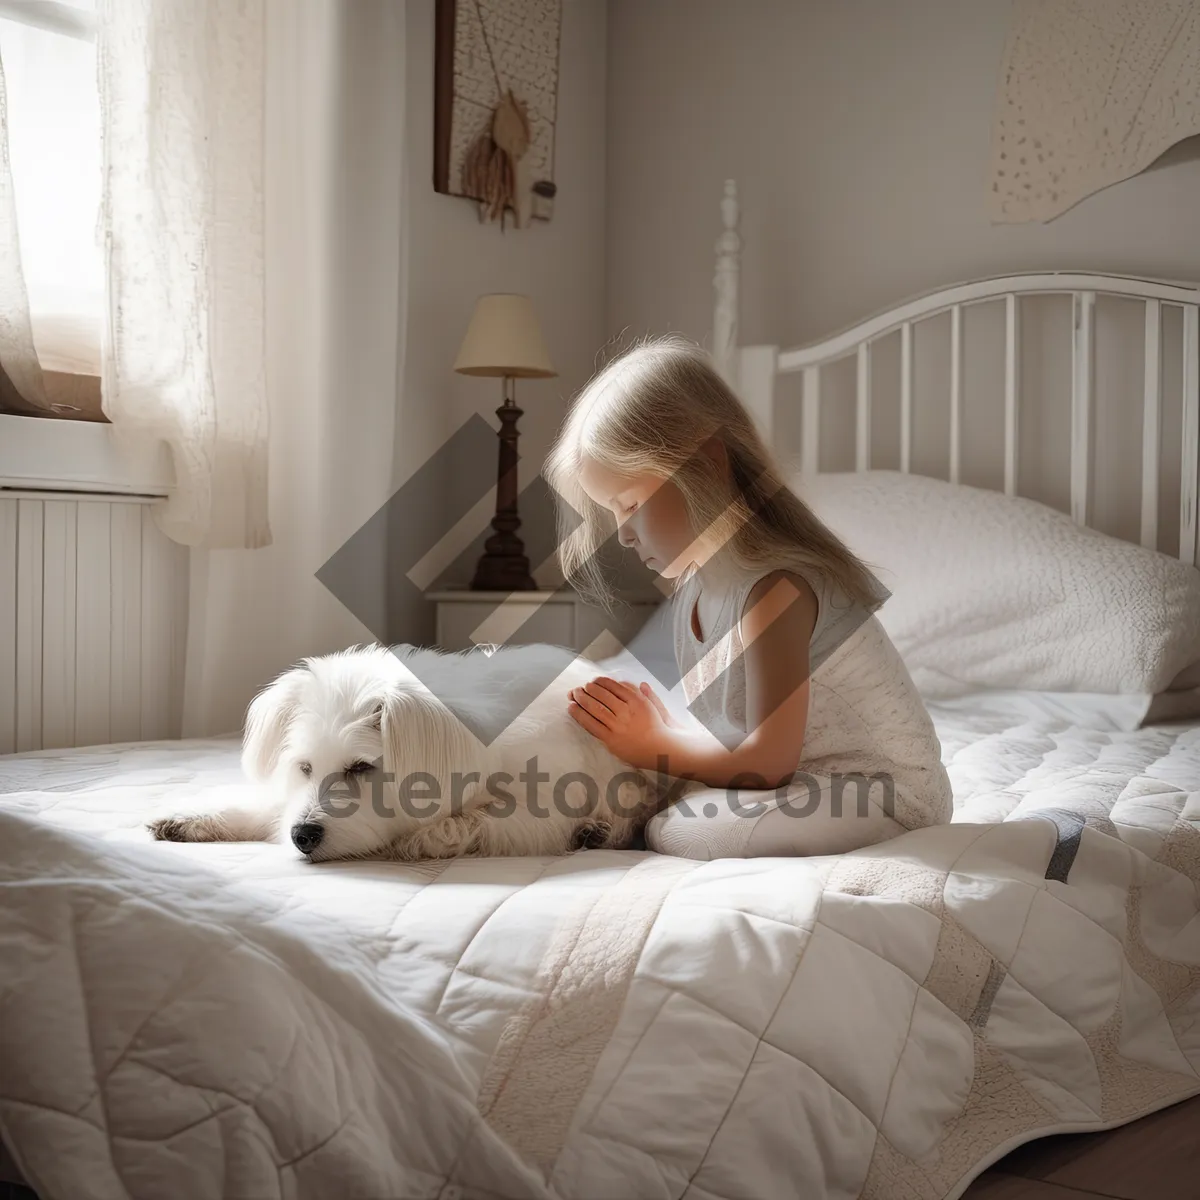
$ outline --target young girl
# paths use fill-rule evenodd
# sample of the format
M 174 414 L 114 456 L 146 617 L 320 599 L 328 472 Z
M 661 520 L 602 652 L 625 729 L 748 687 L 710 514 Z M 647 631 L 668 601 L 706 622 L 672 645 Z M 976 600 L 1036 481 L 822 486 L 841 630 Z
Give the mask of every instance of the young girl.
M 548 462 L 546 476 L 563 501 L 560 552 L 564 573 L 582 594 L 606 600 L 609 592 L 597 555 L 616 525 L 618 540 L 663 578 L 673 580 L 674 646 L 690 710 L 704 728 L 687 728 L 675 721 L 651 685 L 634 686 L 602 675 L 570 694 L 569 711 L 577 722 L 630 764 L 727 790 L 730 804 L 679 805 L 656 818 L 657 844 L 671 843 L 663 825 L 688 819 L 690 839 L 699 838 L 705 856 L 845 852 L 950 817 L 953 798 L 934 728 L 902 661 L 873 613 L 888 595 L 867 569 L 786 485 L 746 411 L 701 350 L 680 338 L 643 343 L 604 368 L 576 399 Z

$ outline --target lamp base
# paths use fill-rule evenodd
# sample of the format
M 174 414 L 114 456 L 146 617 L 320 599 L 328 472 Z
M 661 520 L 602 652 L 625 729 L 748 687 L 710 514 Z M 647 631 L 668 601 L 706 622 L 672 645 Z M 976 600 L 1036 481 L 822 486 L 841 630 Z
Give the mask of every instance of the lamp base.
M 485 543 L 485 551 L 479 560 L 470 590 L 509 592 L 539 590 L 530 572 L 530 565 L 522 540 L 516 532 L 520 525 L 517 503 L 518 487 L 517 469 L 518 421 L 523 414 L 512 396 L 513 381 L 507 377 L 504 382 L 504 403 L 495 411 L 500 421 L 497 508 L 491 524 L 494 531 Z
M 538 586 L 530 574 L 530 565 L 519 538 L 515 539 L 518 549 L 512 552 L 491 547 L 496 538 L 489 538 L 487 551 L 480 559 L 470 586 L 471 590 L 500 592 L 537 591 Z

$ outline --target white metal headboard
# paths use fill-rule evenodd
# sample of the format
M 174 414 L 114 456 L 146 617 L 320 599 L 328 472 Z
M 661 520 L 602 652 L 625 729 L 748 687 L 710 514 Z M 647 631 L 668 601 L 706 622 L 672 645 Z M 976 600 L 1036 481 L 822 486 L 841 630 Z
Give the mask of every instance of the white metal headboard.
M 805 474 L 819 471 L 821 368 L 852 356 L 856 357 L 855 470 L 867 470 L 871 462 L 872 342 L 898 332 L 900 340 L 900 471 L 910 472 L 913 458 L 913 327 L 916 322 L 948 313 L 950 318 L 949 445 L 949 480 L 960 481 L 964 404 L 963 315 L 968 306 L 989 301 L 1004 302 L 1004 492 L 1017 494 L 1020 361 L 1021 348 L 1018 297 L 1039 294 L 1070 295 L 1075 312 L 1071 361 L 1070 507 L 1073 520 L 1088 525 L 1091 505 L 1091 453 L 1095 407 L 1094 338 L 1096 297 L 1113 295 L 1144 302 L 1145 358 L 1142 423 L 1140 539 L 1143 546 L 1158 548 L 1160 436 L 1165 401 L 1162 374 L 1163 305 L 1182 309 L 1182 334 L 1179 559 L 1194 565 L 1200 560 L 1197 538 L 1200 494 L 1200 286 L 1082 272 L 1059 272 L 1013 275 L 955 285 L 903 303 L 811 345 L 782 350 L 776 346 L 738 346 L 740 241 L 736 183 L 726 182 L 721 207 L 723 230 L 717 241 L 713 351 L 716 362 L 756 418 L 770 443 L 774 438 L 776 377 L 797 372 L 802 376 L 800 466 Z

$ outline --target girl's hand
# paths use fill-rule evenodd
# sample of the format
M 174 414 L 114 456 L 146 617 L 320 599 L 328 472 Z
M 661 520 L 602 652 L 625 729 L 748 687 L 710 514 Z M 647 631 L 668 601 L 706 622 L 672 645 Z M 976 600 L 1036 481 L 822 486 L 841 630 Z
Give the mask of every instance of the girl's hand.
M 666 753 L 670 737 L 669 730 L 675 727 L 667 711 L 648 684 L 643 683 L 640 688 L 601 675 L 583 687 L 573 688 L 569 694 L 568 710 L 577 723 L 604 743 L 613 754 L 636 767 L 654 768 Z
M 654 704 L 664 724 L 669 728 L 676 729 L 680 727 L 663 702 L 654 691 L 649 683 L 644 682 L 639 685 L 639 691 Z

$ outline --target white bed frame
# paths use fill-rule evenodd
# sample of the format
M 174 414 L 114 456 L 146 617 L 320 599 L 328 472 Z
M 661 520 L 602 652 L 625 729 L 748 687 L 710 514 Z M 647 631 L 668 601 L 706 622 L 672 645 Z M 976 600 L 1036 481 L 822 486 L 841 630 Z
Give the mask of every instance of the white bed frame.
M 866 471 L 871 464 L 872 342 L 900 333 L 900 471 L 910 473 L 913 459 L 914 326 L 925 319 L 950 313 L 949 456 L 949 480 L 960 482 L 964 404 L 963 313 L 969 306 L 990 301 L 1004 302 L 1004 492 L 1017 495 L 1019 394 L 1021 344 L 1018 299 L 1023 296 L 1052 293 L 1070 295 L 1074 308 L 1074 338 L 1071 353 L 1070 511 L 1074 521 L 1087 526 L 1091 511 L 1091 463 L 1095 415 L 1094 318 L 1097 295 L 1131 298 L 1145 303 L 1145 342 L 1141 474 L 1141 544 L 1158 548 L 1160 433 L 1165 402 L 1181 403 L 1179 559 L 1195 566 L 1200 559 L 1197 541 L 1200 463 L 1200 286 L 1082 272 L 1056 272 L 1005 276 L 955 285 L 908 301 L 813 344 L 787 349 L 766 345 L 738 346 L 740 252 L 739 208 L 735 181 L 727 180 L 721 205 L 723 228 L 716 245 L 715 302 L 712 351 L 718 365 L 757 420 L 770 445 L 774 440 L 776 378 L 796 372 L 802 375 L 800 467 L 804 473 L 819 471 L 822 368 L 853 355 L 857 361 L 857 400 L 855 418 L 855 470 Z M 1163 305 L 1182 308 L 1182 396 L 1164 397 L 1161 367 Z

